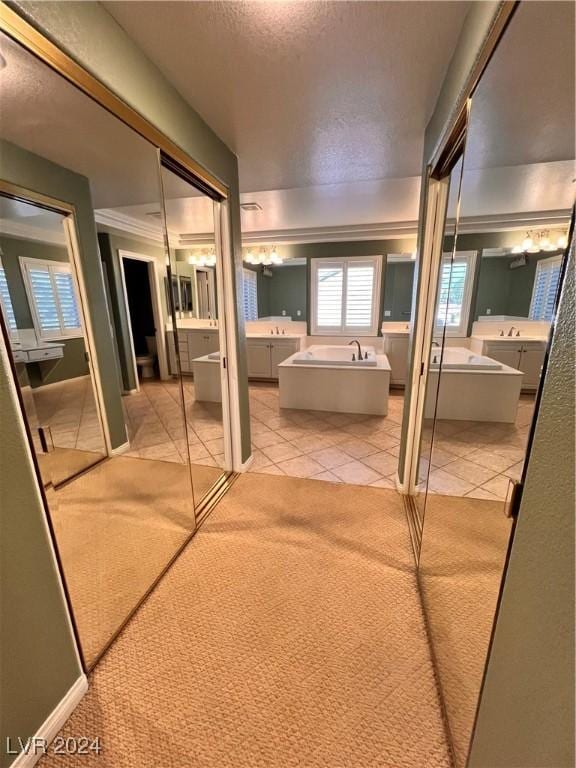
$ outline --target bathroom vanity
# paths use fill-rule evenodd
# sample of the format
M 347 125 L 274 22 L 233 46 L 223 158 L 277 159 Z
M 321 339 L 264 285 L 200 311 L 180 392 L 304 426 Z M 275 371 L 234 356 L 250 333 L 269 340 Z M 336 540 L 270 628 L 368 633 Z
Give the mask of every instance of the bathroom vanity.
M 217 327 L 208 325 L 208 321 L 203 321 L 207 324 L 196 327 L 178 327 L 177 333 L 180 361 L 183 373 L 193 373 L 192 361 L 219 350 L 219 331 Z M 171 326 L 166 330 L 170 373 L 175 376 L 178 371 L 175 353 L 175 335 Z

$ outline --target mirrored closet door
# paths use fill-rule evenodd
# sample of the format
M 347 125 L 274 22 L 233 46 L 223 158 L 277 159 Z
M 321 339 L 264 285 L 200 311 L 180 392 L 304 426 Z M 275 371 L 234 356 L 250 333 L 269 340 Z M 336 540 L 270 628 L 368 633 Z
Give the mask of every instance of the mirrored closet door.
M 229 464 L 221 405 L 210 376 L 203 396 L 190 373 L 189 361 L 205 357 L 218 385 L 222 367 L 210 357 L 220 349 L 218 316 L 219 284 L 212 256 L 215 245 L 213 200 L 178 178 L 165 178 L 167 215 L 172 232 L 166 232 L 157 149 L 7 36 L 0 36 L 0 49 L 6 64 L 0 76 L 2 180 L 3 195 L 0 199 L 1 304 L 34 451 L 45 488 L 55 541 L 86 667 L 91 668 L 197 528 L 196 508 Z M 201 335 L 216 340 L 200 349 L 173 347 L 176 325 L 196 317 L 204 325 Z M 208 251 L 211 257 L 195 269 L 188 260 L 189 247 L 172 236 L 202 233 L 201 252 Z M 173 217 L 177 205 L 183 205 L 176 224 Z
M 423 527 L 419 561 L 420 584 L 457 768 L 464 768 L 466 763 L 518 500 L 513 492 L 523 480 L 538 413 L 538 396 L 561 287 L 574 195 L 574 71 L 572 58 L 574 5 L 560 3 L 552 17 L 543 4 L 520 4 L 472 96 L 466 139 L 456 237 L 442 251 L 452 253 L 439 271 L 436 310 L 443 329 L 439 350 L 432 346 L 429 376 L 429 405 L 424 415 L 428 472 L 425 483 Z
M 186 417 L 186 436 L 196 497 L 201 500 L 231 467 L 231 461 L 226 412 L 225 322 L 223 309 L 222 266 L 216 229 L 219 224 L 219 202 L 194 185 L 195 180 L 173 166 L 169 167 L 162 163 L 161 170 L 167 249 L 169 253 L 170 284 L 178 286 L 180 300 L 167 326 L 168 353 L 171 368 L 180 367 L 182 388 Z M 186 290 L 191 290 L 191 300 L 185 302 Z

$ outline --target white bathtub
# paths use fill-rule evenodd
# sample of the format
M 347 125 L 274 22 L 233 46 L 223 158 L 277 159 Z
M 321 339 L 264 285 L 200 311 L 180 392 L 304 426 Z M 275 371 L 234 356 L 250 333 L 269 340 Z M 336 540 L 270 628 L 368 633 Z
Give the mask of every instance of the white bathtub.
M 279 379 L 279 400 L 281 408 L 381 415 L 387 414 L 390 377 L 390 366 L 386 355 L 376 355 L 373 347 L 363 347 L 361 351 L 368 353 L 368 360 L 352 361 L 353 346 L 314 345 L 305 350 L 294 354 L 278 365 Z
M 319 365 L 343 367 L 377 367 L 377 361 L 374 347 L 361 347 L 362 359 L 358 360 L 358 349 L 357 345 L 337 346 L 330 346 L 314 345 L 294 355 L 292 359 L 293 364 L 300 365 Z
M 440 349 L 434 348 L 431 353 L 427 388 L 424 409 L 425 418 L 430 419 L 436 415 L 439 419 L 512 423 L 515 421 L 522 383 L 523 374 L 519 371 L 490 358 L 479 355 L 466 348 L 454 347 L 445 347 L 440 371 Z
M 467 370 L 471 371 L 490 370 L 501 370 L 503 365 L 499 362 L 490 358 L 476 354 L 469 349 L 458 347 L 445 347 L 442 357 L 441 367 L 442 371 L 449 370 Z M 440 367 L 441 351 L 439 348 L 433 347 L 431 352 L 430 365 L 430 370 L 436 370 Z

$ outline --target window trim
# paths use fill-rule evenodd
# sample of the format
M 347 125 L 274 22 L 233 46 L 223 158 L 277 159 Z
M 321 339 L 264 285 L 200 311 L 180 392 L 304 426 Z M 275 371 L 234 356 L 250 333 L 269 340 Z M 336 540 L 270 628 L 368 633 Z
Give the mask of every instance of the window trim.
M 79 287 L 76 282 L 74 271 L 71 262 L 20 256 L 19 260 L 30 311 L 37 339 L 43 341 L 51 341 L 66 340 L 76 338 L 84 338 L 84 333 L 82 325 L 82 316 Z M 77 312 L 80 324 L 77 328 L 67 330 L 63 328 L 57 290 L 55 293 L 60 329 L 56 331 L 43 331 L 39 320 L 36 302 L 28 270 L 35 267 L 44 267 L 50 271 L 58 271 L 67 273 L 71 275 Z
M 311 314 L 310 323 L 311 335 L 318 336 L 346 336 L 377 337 L 380 330 L 381 320 L 380 316 L 382 289 L 383 254 L 375 255 L 340 257 L 311 257 L 310 262 L 311 285 L 310 290 L 310 302 Z M 374 265 L 375 277 L 372 288 L 372 321 L 370 327 L 365 329 L 360 329 L 356 327 L 349 327 L 345 325 L 346 309 L 346 277 L 349 264 L 363 263 Z M 328 265 L 343 266 L 342 317 L 342 323 L 338 326 L 317 328 L 317 273 L 319 267 Z
M 563 256 L 561 253 L 554 256 L 538 260 L 534 276 L 533 288 L 531 298 L 528 316 L 530 320 L 534 320 L 538 322 L 549 322 L 551 321 L 544 318 L 533 318 L 533 310 L 538 280 L 538 273 L 542 268 L 551 267 L 555 264 L 562 265 Z M 544 302 L 545 305 L 548 302 Z
M 448 337 L 467 338 L 476 272 L 476 267 L 478 251 L 475 250 L 471 251 L 457 251 L 453 253 L 443 253 L 440 263 L 440 271 L 438 277 L 438 283 L 434 317 L 434 334 L 444 334 Z M 449 262 L 466 260 L 468 267 L 466 275 L 462 303 L 462 307 L 460 323 L 458 326 L 446 326 L 438 324 L 438 312 L 440 295 L 439 291 L 443 265 Z

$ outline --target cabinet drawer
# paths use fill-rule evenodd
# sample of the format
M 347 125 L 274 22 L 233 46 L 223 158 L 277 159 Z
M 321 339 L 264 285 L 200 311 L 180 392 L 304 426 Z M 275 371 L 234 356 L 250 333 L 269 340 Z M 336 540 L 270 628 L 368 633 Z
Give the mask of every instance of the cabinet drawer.
M 27 353 L 29 361 L 40 361 L 50 359 L 60 358 L 63 357 L 63 347 L 56 347 L 58 348 L 40 349 L 28 350 Z
M 25 351 L 13 349 L 12 352 L 14 361 L 17 362 L 27 362 L 28 358 L 28 356 L 26 352 Z

